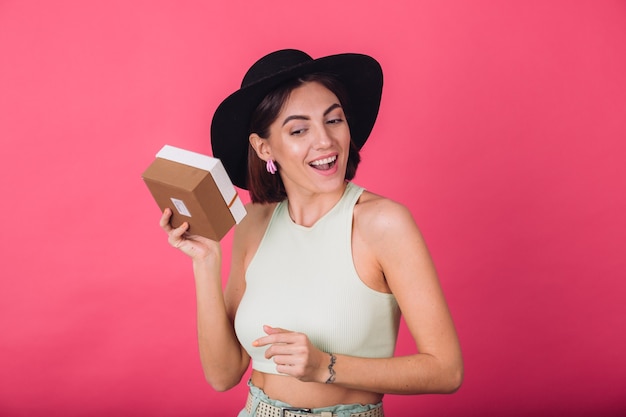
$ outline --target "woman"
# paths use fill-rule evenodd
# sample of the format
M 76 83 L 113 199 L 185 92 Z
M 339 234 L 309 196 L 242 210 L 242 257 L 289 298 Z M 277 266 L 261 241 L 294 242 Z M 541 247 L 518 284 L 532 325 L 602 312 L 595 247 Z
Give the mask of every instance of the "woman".
M 160 220 L 170 243 L 192 258 L 196 286 L 200 354 L 206 378 L 217 391 L 227 390 L 240 382 L 252 359 L 249 399 L 239 416 L 291 415 L 350 416 L 382 416 L 383 394 L 450 393 L 456 391 L 462 382 L 463 366 L 458 339 L 428 251 L 409 211 L 401 205 L 367 191 L 350 182 L 360 161 L 358 152 L 369 136 L 378 112 L 382 88 L 382 72 L 376 60 L 361 54 L 341 54 L 314 60 L 299 50 L 281 50 L 263 57 L 252 66 L 244 78 L 241 89 L 229 96 L 218 108 L 212 122 L 213 155 L 221 159 L 235 185 L 250 190 L 252 200 L 246 217 L 235 229 L 229 280 L 224 291 L 221 285 L 221 253 L 219 243 L 186 233 L 187 223 L 173 229 L 168 222 L 171 214 L 167 209 Z M 393 358 L 401 311 L 420 353 Z

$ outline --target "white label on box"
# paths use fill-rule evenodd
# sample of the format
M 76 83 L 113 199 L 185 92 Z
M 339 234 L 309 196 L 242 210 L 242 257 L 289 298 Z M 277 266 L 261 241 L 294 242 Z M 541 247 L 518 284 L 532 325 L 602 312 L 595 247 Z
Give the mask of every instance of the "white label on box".
M 178 213 L 184 216 L 191 217 L 191 214 L 185 205 L 183 201 L 178 199 L 172 198 L 170 198 L 176 209 L 177 209 Z

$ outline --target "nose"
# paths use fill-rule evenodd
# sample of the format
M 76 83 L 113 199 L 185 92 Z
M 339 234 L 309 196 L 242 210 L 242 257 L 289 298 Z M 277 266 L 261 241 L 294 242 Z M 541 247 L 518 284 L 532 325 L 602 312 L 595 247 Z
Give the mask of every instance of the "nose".
M 331 146 L 333 141 L 332 134 L 324 123 L 323 123 L 316 133 L 314 145 L 316 149 L 325 149 Z

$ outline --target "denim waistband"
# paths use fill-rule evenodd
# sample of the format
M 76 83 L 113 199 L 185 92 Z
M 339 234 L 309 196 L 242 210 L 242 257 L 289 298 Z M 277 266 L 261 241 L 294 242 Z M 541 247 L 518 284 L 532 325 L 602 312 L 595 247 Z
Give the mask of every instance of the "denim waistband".
M 254 417 L 259 404 L 261 402 L 277 407 L 292 407 L 291 405 L 278 400 L 270 399 L 263 390 L 257 387 L 250 381 L 248 381 L 249 390 L 252 401 L 248 411 L 245 407 L 239 414 L 238 417 Z M 313 409 L 311 412 L 315 414 L 320 414 L 323 412 L 330 412 L 334 414 L 338 417 L 349 417 L 353 414 L 365 412 L 382 406 L 382 402 L 377 404 L 368 404 L 364 405 L 360 404 L 343 404 L 327 407 Z

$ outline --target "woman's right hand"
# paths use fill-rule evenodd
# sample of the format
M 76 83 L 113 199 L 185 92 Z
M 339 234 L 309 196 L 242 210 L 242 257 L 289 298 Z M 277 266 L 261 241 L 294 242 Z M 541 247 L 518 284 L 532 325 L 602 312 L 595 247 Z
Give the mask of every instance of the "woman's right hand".
M 193 235 L 186 233 L 190 225 L 186 222 L 176 228 L 172 227 L 170 220 L 172 215 L 172 211 L 166 207 L 160 220 L 160 226 L 168 235 L 168 241 L 170 245 L 178 249 L 190 257 L 195 261 L 221 261 L 221 248 L 219 242 L 197 235 Z

